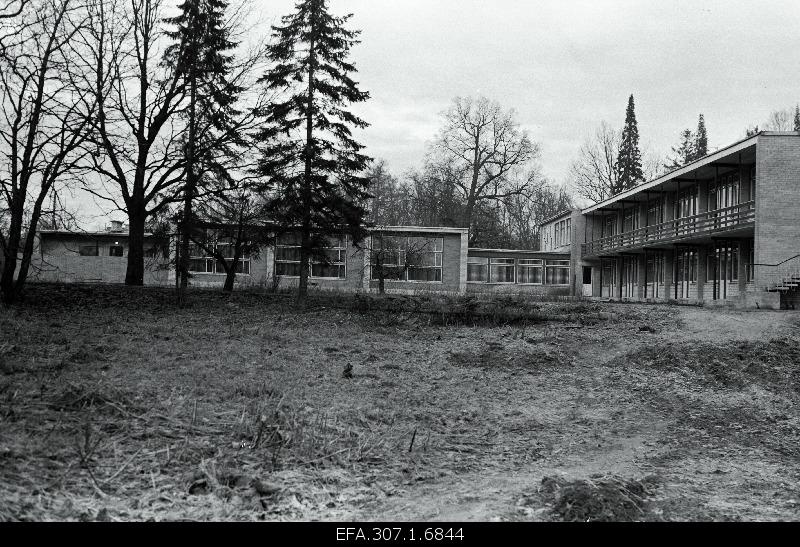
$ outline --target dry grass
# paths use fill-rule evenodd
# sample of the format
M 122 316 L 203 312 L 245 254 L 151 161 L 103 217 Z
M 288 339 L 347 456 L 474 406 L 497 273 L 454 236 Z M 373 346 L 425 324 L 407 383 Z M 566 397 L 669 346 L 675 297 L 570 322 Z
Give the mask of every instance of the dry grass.
M 213 291 L 193 291 L 187 308 L 176 309 L 170 290 L 116 287 L 33 285 L 23 306 L 0 313 L 0 520 L 246 520 L 388 518 L 564 518 L 663 519 L 796 518 L 798 472 L 797 340 L 781 331 L 775 340 L 705 343 L 692 350 L 680 333 L 685 308 L 465 298 L 315 295 L 307 308 L 295 309 L 290 295 L 251 291 L 227 298 Z M 526 490 L 549 475 L 565 476 L 559 499 Z M 656 498 L 639 495 L 635 485 L 655 472 L 660 480 Z M 623 513 L 612 497 L 623 492 L 644 514 Z M 532 501 L 518 509 L 513 502 L 521 495 Z M 353 377 L 342 374 L 349 363 Z
M 543 479 L 541 490 L 547 498 L 551 498 L 553 505 L 552 511 L 557 519 L 568 522 L 629 522 L 655 520 L 647 507 L 647 498 L 655 492 L 656 481 L 649 477 L 643 480 L 624 479 L 612 476 L 608 477 L 595 476 L 588 479 L 568 481 L 560 477 L 547 476 Z

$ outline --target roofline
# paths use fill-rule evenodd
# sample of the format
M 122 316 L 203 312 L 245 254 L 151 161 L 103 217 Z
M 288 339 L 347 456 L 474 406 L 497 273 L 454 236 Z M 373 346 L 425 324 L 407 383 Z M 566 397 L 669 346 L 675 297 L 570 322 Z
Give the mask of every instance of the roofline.
M 551 216 L 539 222 L 538 225 L 541 226 L 555 220 L 572 214 L 575 209 L 566 209 L 557 214 Z
M 521 249 L 499 249 L 477 248 L 468 248 L 468 253 L 473 251 L 478 252 L 512 253 L 542 254 L 549 254 L 547 255 L 558 254 L 562 255 L 565 254 L 571 254 L 568 252 L 546 251 L 539 250 Z
M 467 228 L 453 227 L 435 227 L 413 226 L 371 226 L 367 228 L 369 232 L 378 231 L 405 231 L 407 232 L 412 231 L 438 233 L 454 233 L 461 234 L 468 233 L 469 229 Z
M 37 231 L 41 235 L 45 234 L 60 235 L 83 236 L 101 236 L 118 237 L 122 236 L 126 237 L 130 237 L 130 233 L 128 231 L 120 232 L 98 231 L 77 231 L 63 230 L 41 229 Z M 152 234 L 154 233 L 147 232 L 143 233 L 145 237 L 154 235 Z
M 639 185 L 626 191 L 586 208 L 581 211 L 583 215 L 602 208 L 606 206 L 664 183 L 679 176 L 690 172 L 698 168 L 711 163 L 725 156 L 752 146 L 756 144 L 759 136 L 777 136 L 800 135 L 798 132 L 771 132 L 763 131 L 752 136 L 736 142 L 726 147 L 716 151 L 657 178 L 645 183 Z

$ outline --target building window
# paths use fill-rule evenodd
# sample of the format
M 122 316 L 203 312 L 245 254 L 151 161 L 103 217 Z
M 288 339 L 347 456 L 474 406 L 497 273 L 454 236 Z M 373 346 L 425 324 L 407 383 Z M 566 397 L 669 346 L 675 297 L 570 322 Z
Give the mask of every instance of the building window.
M 293 233 L 279 235 L 277 239 L 275 253 L 275 274 L 279 276 L 300 276 L 300 249 L 301 239 L 299 234 Z
M 676 218 L 684 218 L 693 216 L 697 214 L 697 186 L 695 185 L 680 192 L 679 193 L 679 198 L 677 204 L 677 213 Z
M 98 245 L 93 245 L 80 246 L 79 251 L 80 256 L 99 256 L 99 250 Z
M 328 237 L 326 246 L 320 250 L 321 255 L 310 257 L 310 269 L 309 276 L 313 278 L 328 279 L 344 279 L 346 275 L 346 249 L 347 239 L 345 235 Z M 300 276 L 301 235 L 297 233 L 287 233 L 278 237 L 275 250 L 275 274 L 279 276 L 296 277 Z
M 713 253 L 709 253 L 707 260 L 707 273 L 706 280 L 712 283 L 715 279 L 719 281 L 738 281 L 738 250 L 736 245 L 717 245 Z
M 570 260 L 547 260 L 545 267 L 545 283 L 549 285 L 568 285 L 570 276 Z
M 647 270 L 646 274 L 648 283 L 662 284 L 664 280 L 663 271 L 664 273 L 664 257 L 660 254 L 648 256 L 646 264 Z
M 110 248 L 110 252 L 109 256 L 116 257 L 123 257 L 124 251 L 124 250 L 123 246 L 117 245 L 112 245 Z
M 234 245 L 226 241 L 212 241 L 207 242 L 205 246 L 195 244 L 190 244 L 190 260 L 189 271 L 197 273 L 222 274 L 226 273 L 224 268 L 214 256 L 215 252 L 220 254 L 225 258 L 226 263 L 230 263 L 234 255 Z M 237 263 L 235 271 L 238 274 L 250 275 L 250 257 L 245 254 Z M 206 251 L 206 247 L 210 247 L 210 250 L 214 253 Z
M 515 283 L 515 259 L 511 258 L 490 258 L 490 283 Z
M 709 210 L 720 209 L 731 207 L 739 203 L 739 190 L 740 182 L 738 172 L 732 172 L 727 174 L 719 176 L 716 181 L 709 184 Z
M 344 279 L 346 275 L 346 236 L 342 235 L 337 237 L 329 237 L 327 241 L 327 246 L 321 250 L 324 256 L 320 257 L 312 257 L 311 262 L 311 277 L 325 279 Z
M 623 232 L 630 232 L 636 230 L 638 227 L 638 209 L 629 209 L 625 211 L 623 219 Z
M 467 270 L 467 281 L 477 283 L 488 283 L 488 259 L 484 257 L 468 257 Z
M 607 237 L 612 236 L 616 234 L 616 215 L 606 215 L 603 221 L 603 237 Z
M 647 218 L 647 225 L 652 226 L 658 224 L 662 222 L 661 218 L 662 206 L 660 198 L 652 200 L 648 203 Z
M 522 284 L 543 284 L 543 260 L 539 259 L 519 259 L 517 267 L 517 283 Z
M 698 255 L 696 251 L 685 250 L 677 252 L 676 263 L 676 281 L 693 283 L 697 281 L 697 271 Z
M 559 221 L 553 224 L 548 227 L 548 233 L 551 228 L 553 235 L 551 239 L 552 242 L 552 246 L 547 246 L 546 249 L 550 249 L 559 247 L 569 245 L 571 241 L 571 219 L 564 219 L 566 220 Z
M 371 279 L 379 279 L 379 268 L 375 266 L 380 262 L 382 266 L 385 279 L 416 282 L 442 282 L 443 254 L 443 238 L 416 236 L 373 236 L 373 241 L 378 241 L 379 248 L 374 248 L 371 253 Z

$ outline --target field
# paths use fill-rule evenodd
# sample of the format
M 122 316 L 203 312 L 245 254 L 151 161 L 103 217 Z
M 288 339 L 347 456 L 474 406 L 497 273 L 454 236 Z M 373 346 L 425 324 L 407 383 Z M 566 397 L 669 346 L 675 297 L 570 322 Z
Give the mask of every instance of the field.
M 288 295 L 251 292 L 226 298 L 216 292 L 192 291 L 188 307 L 177 309 L 168 290 L 115 287 L 33 285 L 23 306 L 0 310 L 0 520 L 800 520 L 800 314 L 774 311 L 743 312 L 690 307 L 598 303 L 437 301 L 431 298 L 313 296 L 306 308 L 296 308 Z

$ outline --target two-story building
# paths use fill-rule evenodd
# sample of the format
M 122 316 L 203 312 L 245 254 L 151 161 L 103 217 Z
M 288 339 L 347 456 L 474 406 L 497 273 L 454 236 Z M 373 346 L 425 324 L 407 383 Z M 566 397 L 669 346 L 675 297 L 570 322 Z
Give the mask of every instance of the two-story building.
M 698 302 L 746 307 L 773 308 L 794 306 L 800 281 L 800 132 L 761 132 L 708 155 L 667 174 L 579 211 L 572 212 L 570 254 L 576 272 L 580 268 L 581 285 L 573 284 L 570 293 L 617 299 Z M 555 230 L 550 221 L 541 230 Z

